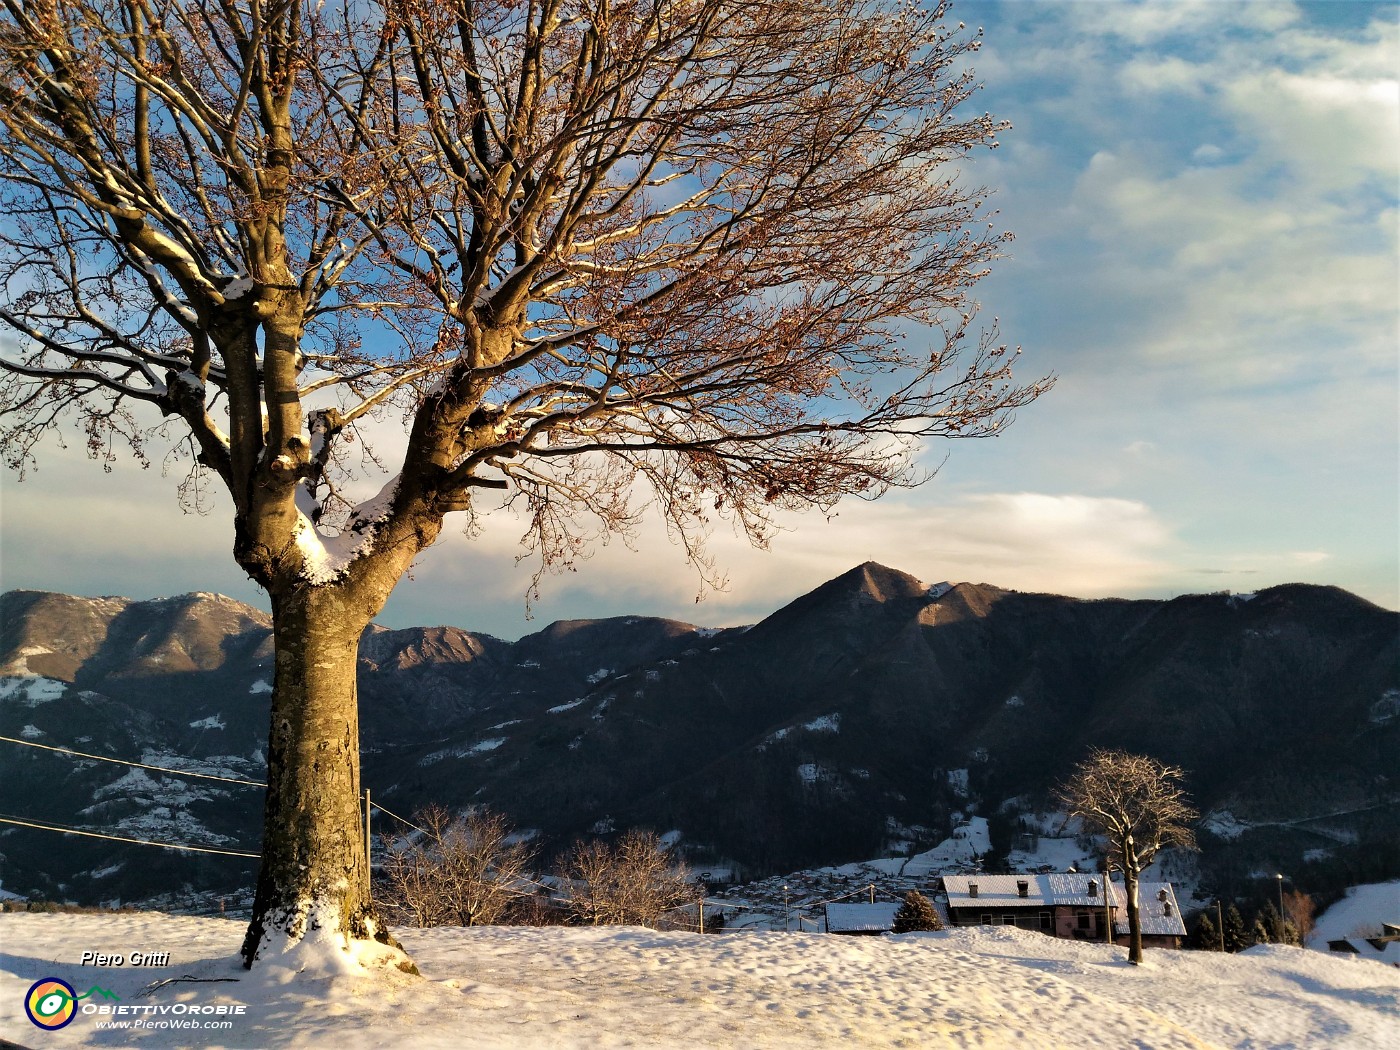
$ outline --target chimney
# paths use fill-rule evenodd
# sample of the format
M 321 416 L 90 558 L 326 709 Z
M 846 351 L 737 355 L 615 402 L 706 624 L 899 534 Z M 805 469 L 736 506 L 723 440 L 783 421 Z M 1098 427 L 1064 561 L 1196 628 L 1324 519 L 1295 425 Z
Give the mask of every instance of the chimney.
M 1020 898 L 1028 898 L 1028 880 L 1018 880 L 1017 882 L 1018 894 Z
M 978 898 L 978 884 L 975 882 L 969 882 L 968 887 L 968 894 L 970 898 Z
M 1087 895 L 1091 897 L 1096 897 L 1098 889 L 1096 880 L 1090 879 L 1087 885 Z
M 1164 915 L 1168 917 L 1172 916 L 1172 905 L 1168 900 L 1163 902 Z
M 1166 902 L 1168 897 L 1167 890 L 1164 888 L 1159 889 L 1157 896 L 1160 902 Z

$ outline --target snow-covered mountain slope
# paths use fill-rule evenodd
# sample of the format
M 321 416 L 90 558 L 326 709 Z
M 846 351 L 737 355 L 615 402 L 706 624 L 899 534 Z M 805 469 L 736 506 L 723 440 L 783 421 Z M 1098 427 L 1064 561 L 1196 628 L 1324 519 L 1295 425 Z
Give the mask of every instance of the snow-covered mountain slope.
M 931 586 L 902 572 L 866 562 L 744 629 L 718 630 L 644 616 L 561 622 L 512 643 L 447 626 L 365 632 L 359 678 L 364 783 L 379 803 L 406 817 L 423 804 L 486 804 L 534 834 L 543 859 L 599 827 L 674 831 L 683 857 L 698 869 L 756 877 L 877 857 L 902 866 L 975 817 L 987 818 L 984 866 L 1057 867 L 1080 860 L 1081 847 L 1033 813 L 1090 745 L 1142 751 L 1186 768 L 1194 803 L 1215 818 L 1203 829 L 1200 884 L 1207 892 L 1249 896 L 1240 874 L 1282 872 L 1314 894 L 1400 875 L 1400 787 L 1393 757 L 1400 747 L 1400 616 L 1330 587 L 1271 587 L 1245 603 L 1217 593 L 1162 601 L 1080 600 L 965 583 Z M 127 780 L 124 768 L 41 750 L 35 744 L 258 781 L 262 776 L 272 675 L 269 623 L 261 611 L 206 593 L 144 603 L 14 591 L 0 597 L 0 737 L 0 815 L 103 832 L 130 827 L 166 841 L 258 851 L 263 805 L 255 787 L 186 792 L 165 772 Z M 0 827 L 0 878 L 12 892 L 83 903 L 151 900 L 179 890 L 230 896 L 252 884 L 252 866 L 235 857 L 173 853 L 10 825 Z M 958 867 L 970 862 L 970 840 L 924 867 Z
M 1263 947 L 1238 956 L 1152 950 L 1144 967 L 1129 967 L 1121 949 L 1063 941 L 1011 928 L 968 929 L 887 939 L 772 933 L 697 935 L 624 928 L 446 928 L 404 931 L 403 938 L 424 976 L 319 964 L 295 977 L 276 967 L 247 974 L 232 960 L 244 931 L 241 923 L 146 913 L 0 916 L 0 1037 L 28 1046 L 336 1047 L 340 1050 L 379 1047 L 566 1050 L 601 1047 L 832 1048 L 918 1047 L 1062 1048 L 1388 1050 L 1400 1046 L 1400 970 L 1295 949 Z M 140 1016 L 150 1025 L 167 1017 L 204 1020 L 191 1007 L 246 1006 L 223 1030 L 160 1029 L 100 1031 L 95 1014 L 79 1015 L 62 1031 L 38 1032 L 20 1006 L 29 986 L 44 976 L 65 979 L 80 993 L 97 984 L 121 998 L 107 1004 L 155 1007 Z M 144 969 L 78 966 L 83 951 L 130 952 L 136 949 L 170 951 L 169 966 Z M 236 982 L 171 984 L 139 1000 L 143 987 L 181 974 Z
M 1331 906 L 1317 918 L 1315 928 L 1308 941 L 1309 947 L 1326 950 L 1328 940 L 1355 937 L 1380 936 L 1383 924 L 1400 924 L 1400 880 L 1351 887 L 1344 898 Z

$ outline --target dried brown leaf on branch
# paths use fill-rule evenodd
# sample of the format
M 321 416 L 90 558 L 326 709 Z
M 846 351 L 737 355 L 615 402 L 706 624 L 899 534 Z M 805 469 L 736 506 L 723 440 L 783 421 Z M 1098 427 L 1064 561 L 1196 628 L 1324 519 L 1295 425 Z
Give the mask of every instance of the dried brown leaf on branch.
M 981 36 L 913 3 L 698 0 L 393 0 L 364 4 L 294 0 L 0 0 L 0 321 L 11 335 L 0 347 L 0 455 L 22 471 L 67 419 L 78 419 L 92 455 L 106 460 L 124 443 L 137 455 L 157 414 L 182 431 L 184 452 L 231 497 L 236 561 L 268 591 L 277 627 L 267 834 L 248 960 L 271 930 L 298 939 L 313 920 L 308 902 L 335 902 L 341 928 L 357 937 L 373 926 L 358 828 L 354 661 L 359 635 L 450 512 L 477 512 L 492 489 L 520 513 L 538 569 L 571 567 L 600 533 L 628 534 L 650 506 L 707 580 L 715 577 L 703 540 L 722 521 L 763 543 L 778 512 L 873 496 L 923 479 L 917 456 L 928 439 L 995 435 L 1049 384 L 1012 380 L 1015 351 L 975 326 L 972 288 L 1006 245 L 970 162 L 1006 125 L 966 108 L 977 86 L 969 65 Z M 365 443 L 395 419 L 407 435 L 390 458 Z M 361 465 L 383 486 L 367 501 L 348 495 Z

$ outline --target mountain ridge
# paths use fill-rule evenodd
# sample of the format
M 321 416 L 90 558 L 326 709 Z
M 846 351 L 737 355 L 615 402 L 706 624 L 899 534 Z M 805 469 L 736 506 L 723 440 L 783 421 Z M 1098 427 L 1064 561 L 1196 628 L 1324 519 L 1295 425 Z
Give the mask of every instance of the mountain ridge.
M 1394 847 L 1371 845 L 1395 831 L 1396 753 L 1400 731 L 1400 617 L 1338 588 L 1288 583 L 1249 595 L 1203 594 L 1168 599 L 1075 599 L 968 583 L 928 585 L 908 574 L 868 561 L 784 605 L 749 628 L 710 629 L 654 616 L 558 621 L 513 642 L 451 626 L 367 629 L 361 644 L 360 682 L 364 777 L 379 800 L 404 816 L 420 803 L 490 804 L 553 848 L 590 829 L 641 824 L 680 832 L 692 858 L 771 872 L 874 856 L 899 843 L 936 843 L 960 816 L 980 811 L 1013 836 L 1016 805 L 1032 805 L 1091 746 L 1121 746 L 1185 765 L 1201 806 L 1258 821 L 1362 803 L 1381 806 L 1374 817 L 1341 822 L 1330 837 L 1308 828 L 1212 842 L 1223 866 L 1324 864 L 1400 864 Z M 162 753 L 254 774 L 262 757 L 272 665 L 269 617 L 254 608 L 204 591 L 150 602 L 9 591 L 0 598 L 0 702 L 0 734 L 127 757 Z M 260 800 L 233 793 L 180 796 L 166 782 L 116 788 L 120 770 L 77 767 L 70 759 L 4 744 L 0 762 L 0 811 L 78 825 L 83 810 L 121 822 L 256 848 Z M 115 862 L 98 847 L 47 847 L 0 832 L 0 878 L 33 889 L 137 898 L 154 877 L 200 884 L 230 877 L 226 861 L 193 867 L 182 857 L 94 880 Z

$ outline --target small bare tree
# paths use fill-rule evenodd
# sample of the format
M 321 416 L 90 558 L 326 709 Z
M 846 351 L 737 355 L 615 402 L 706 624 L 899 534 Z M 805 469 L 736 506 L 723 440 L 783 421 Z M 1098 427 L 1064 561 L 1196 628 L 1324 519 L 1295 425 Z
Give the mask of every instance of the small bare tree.
M 511 828 L 502 816 L 480 809 L 458 817 L 441 806 L 431 806 L 414 815 L 419 831 L 406 840 L 385 838 L 382 866 L 383 888 L 378 904 L 404 924 L 419 927 L 446 925 L 470 926 L 489 925 L 498 920 L 521 894 L 517 884 L 527 871 L 534 852 L 524 843 L 513 839 Z
M 1285 892 L 1283 900 L 1285 921 L 1291 924 L 1296 931 L 1299 945 L 1304 947 L 1316 926 L 1315 918 L 1317 909 L 1316 901 L 1309 895 L 1297 890 Z
M 1130 963 L 1142 962 L 1142 936 L 1138 892 L 1139 876 L 1163 848 L 1197 849 L 1192 826 L 1200 814 L 1190 805 L 1183 785 L 1184 771 L 1149 757 L 1119 751 L 1095 749 L 1075 770 L 1067 782 L 1058 789 L 1057 798 L 1070 814 L 1108 839 L 1109 861 L 1124 871 L 1130 938 Z
M 686 872 L 652 831 L 630 830 L 612 845 L 600 840 L 576 843 L 565 858 L 562 873 L 567 885 L 568 907 L 579 923 L 593 925 L 632 925 L 655 926 L 666 912 L 696 900 L 701 890 L 687 881 Z

